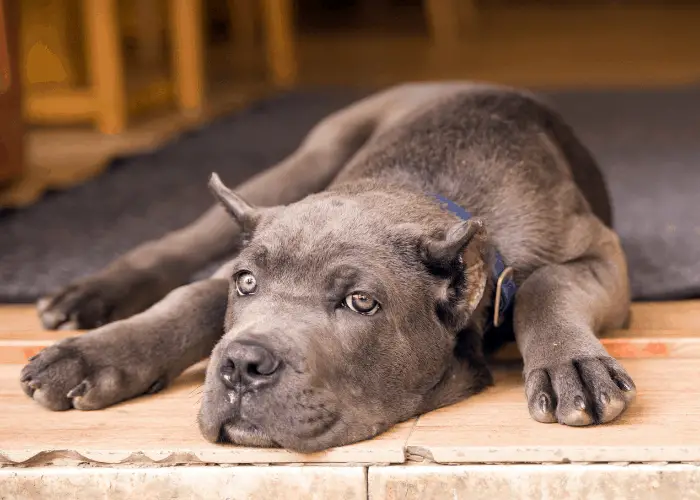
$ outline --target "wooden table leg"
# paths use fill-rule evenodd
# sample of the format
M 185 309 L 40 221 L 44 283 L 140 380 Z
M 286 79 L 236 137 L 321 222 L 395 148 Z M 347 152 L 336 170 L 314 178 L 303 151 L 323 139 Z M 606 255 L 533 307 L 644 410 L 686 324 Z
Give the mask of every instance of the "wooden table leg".
M 175 83 L 175 94 L 178 106 L 184 113 L 196 115 L 202 111 L 204 96 L 204 63 L 202 5 L 202 0 L 170 0 L 170 30 L 172 41 L 173 75 Z
M 283 87 L 293 85 L 296 81 L 298 69 L 294 31 L 293 6 L 293 0 L 262 0 L 263 8 L 263 28 L 268 66 L 274 84 Z
M 88 72 L 96 101 L 96 119 L 99 130 L 104 133 L 113 134 L 122 132 L 126 125 L 127 116 L 123 58 L 120 41 L 116 0 L 83 0 L 84 23 L 86 32 Z
M 20 3 L 16 0 L 0 0 L 0 182 L 4 183 L 16 179 L 23 172 L 24 146 L 24 130 L 22 117 L 21 96 L 21 82 L 19 62 L 19 29 Z

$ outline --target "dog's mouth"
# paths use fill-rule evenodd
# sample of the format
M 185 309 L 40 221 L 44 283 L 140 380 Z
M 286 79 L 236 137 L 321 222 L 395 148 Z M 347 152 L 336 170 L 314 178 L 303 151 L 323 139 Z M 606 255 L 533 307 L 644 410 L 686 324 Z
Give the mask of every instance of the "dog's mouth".
M 277 448 L 282 447 L 272 439 L 258 427 L 239 418 L 226 420 L 221 426 L 217 442 L 219 444 L 230 444 L 255 447 Z
M 220 444 L 229 444 L 243 446 L 269 448 L 283 448 L 301 452 L 317 451 L 326 447 L 325 442 L 334 437 L 337 425 L 340 420 L 337 416 L 327 416 L 311 425 L 305 425 L 300 428 L 284 430 L 278 439 L 272 436 L 260 427 L 239 417 L 228 419 L 222 423 L 216 442 Z

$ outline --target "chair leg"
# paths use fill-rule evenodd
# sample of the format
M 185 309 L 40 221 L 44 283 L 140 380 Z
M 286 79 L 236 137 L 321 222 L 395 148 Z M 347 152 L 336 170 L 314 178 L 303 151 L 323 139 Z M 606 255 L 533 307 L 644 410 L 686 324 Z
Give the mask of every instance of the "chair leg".
M 12 0 L 0 0 L 0 183 L 14 181 L 23 174 L 25 163 L 25 131 L 22 113 L 22 89 L 20 71 L 20 52 L 19 41 L 20 3 Z
M 294 34 L 293 9 L 292 0 L 262 0 L 264 34 L 266 49 L 267 64 L 274 84 L 282 87 L 291 86 L 296 82 L 298 67 L 296 52 L 296 46 Z
M 163 21 L 161 5 L 158 0 L 140 0 L 134 4 L 134 13 L 136 17 L 137 42 L 136 53 L 139 64 L 147 67 L 160 64 L 164 53 L 164 45 L 162 37 L 163 31 Z
M 82 0 L 85 29 L 86 31 L 88 72 L 96 101 L 96 120 L 98 128 L 102 133 L 113 134 L 122 132 L 125 128 L 127 119 L 123 56 L 120 43 L 116 0 Z
M 172 40 L 172 54 L 174 86 L 176 99 L 179 109 L 186 114 L 197 115 L 202 111 L 204 102 L 204 63 L 202 5 L 202 0 L 170 0 L 170 29 Z
M 257 13 L 256 4 L 258 0 L 227 0 L 230 23 L 230 27 L 232 31 L 232 39 L 236 45 L 249 49 L 255 47 L 257 31 L 256 28 Z
M 452 47 L 458 43 L 460 35 L 460 21 L 462 10 L 459 3 L 463 2 L 469 4 L 474 0 L 424 0 L 424 7 L 432 38 L 435 44 L 442 48 L 448 48 Z

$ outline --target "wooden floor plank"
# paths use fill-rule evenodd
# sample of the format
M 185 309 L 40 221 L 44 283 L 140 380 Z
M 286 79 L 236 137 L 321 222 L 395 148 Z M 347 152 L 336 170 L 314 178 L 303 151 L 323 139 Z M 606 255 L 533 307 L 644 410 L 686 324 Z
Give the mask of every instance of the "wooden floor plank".
M 653 358 L 694 358 L 700 360 L 700 336 L 696 332 L 680 331 L 676 331 L 672 334 L 654 336 L 648 335 L 635 336 L 635 332 L 626 332 L 619 337 L 612 337 L 600 339 L 608 352 L 614 357 L 620 359 Z M 86 333 L 74 331 L 27 331 L 25 332 L 0 332 L 0 364 L 25 364 L 27 360 L 55 342 L 65 338 Z M 512 343 L 506 346 L 493 357 L 497 360 L 512 360 L 521 358 L 516 344 Z M 648 331 L 639 331 L 644 335 Z M 615 335 L 617 331 L 610 334 Z
M 700 321 L 696 322 L 695 318 L 700 308 L 700 301 L 684 301 L 664 303 L 637 303 L 632 306 L 632 324 L 630 329 L 609 331 L 604 333 L 602 341 L 610 354 L 619 359 L 650 358 L 700 358 Z M 21 364 L 44 348 L 61 339 L 83 333 L 78 331 L 49 331 L 43 330 L 36 316 L 34 305 L 0 305 L 0 364 Z M 520 357 L 516 347 L 513 343 L 498 354 L 497 359 L 514 359 Z
M 19 387 L 19 374 L 21 367 L 17 365 L 0 365 L 0 463 L 26 463 L 37 465 L 66 457 L 81 461 L 107 463 L 267 463 L 399 463 L 405 461 L 404 446 L 414 422 L 409 420 L 374 440 L 315 454 L 304 455 L 277 449 L 263 449 L 216 445 L 206 442 L 199 432 L 196 422 L 204 377 L 204 366 L 200 364 L 187 372 L 170 388 L 159 394 L 134 400 L 100 411 L 83 412 L 79 411 L 53 412 L 44 409 L 27 397 Z
M 629 330 L 649 331 L 656 330 L 661 330 L 669 332 L 673 330 L 683 330 L 700 332 L 700 300 L 687 300 L 685 301 L 655 302 L 641 302 L 633 303 L 631 309 L 631 319 Z M 26 331 L 30 330 L 37 331 L 42 329 L 34 305 L 28 304 L 24 305 L 0 305 L 0 332 L 15 331 Z
M 700 367 L 698 360 L 674 359 L 637 359 L 622 361 L 637 384 L 638 397 L 629 410 L 617 421 L 604 426 L 580 428 L 567 427 L 557 424 L 540 424 L 530 418 L 526 407 L 521 371 L 498 372 L 495 386 L 484 393 L 463 402 L 421 417 L 408 441 L 408 452 L 430 458 L 439 463 L 586 462 L 644 462 L 663 461 L 700 462 L 700 389 L 697 383 Z
M 0 335 L 6 332 L 13 332 L 32 331 L 43 330 L 42 326 L 36 313 L 36 308 L 32 305 L 0 305 Z
M 536 423 L 529 417 L 525 403 L 520 370 L 501 370 L 496 373 L 497 384 L 483 394 L 400 425 L 376 439 L 314 455 L 302 455 L 279 450 L 257 449 L 208 444 L 200 435 L 195 422 L 203 374 L 201 365 L 183 376 L 175 386 L 161 394 L 142 398 L 101 411 L 89 412 L 48 412 L 22 394 L 18 386 L 19 366 L 0 366 L 0 399 L 4 403 L 0 417 L 0 462 L 41 465 L 61 457 L 90 462 L 131 464 L 140 463 L 402 463 L 406 453 L 442 463 L 637 462 L 669 461 L 700 462 L 700 390 L 695 382 L 698 372 L 697 360 L 636 359 L 623 362 L 637 383 L 639 394 L 631 409 L 617 422 L 600 427 L 578 428 Z
M 651 330 L 691 330 L 700 331 L 700 300 L 688 300 L 684 301 L 654 302 L 636 303 L 632 305 L 631 318 L 629 329 L 634 330 L 638 329 Z

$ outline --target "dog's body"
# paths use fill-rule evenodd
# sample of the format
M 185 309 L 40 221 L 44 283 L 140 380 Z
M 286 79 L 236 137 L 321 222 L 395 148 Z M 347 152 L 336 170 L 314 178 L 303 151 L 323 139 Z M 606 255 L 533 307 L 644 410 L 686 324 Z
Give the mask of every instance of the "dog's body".
M 628 317 L 629 295 L 625 258 L 612 227 L 611 210 L 603 180 L 593 159 L 558 115 L 526 93 L 485 85 L 443 83 L 405 85 L 371 96 L 321 122 L 291 157 L 236 189 L 241 198 L 214 178 L 211 187 L 221 203 L 192 225 L 134 250 L 101 272 L 40 303 L 40 314 L 47 327 L 100 328 L 47 349 L 24 368 L 21 381 L 26 392 L 49 409 L 98 409 L 163 387 L 187 367 L 211 354 L 199 424 L 206 439 L 310 451 L 367 439 L 400 421 L 479 392 L 491 383 L 483 347 L 497 345 L 503 333 L 513 333 L 523 356 L 529 412 L 537 421 L 581 425 L 607 422 L 621 414 L 634 396 L 634 384 L 621 366 L 610 358 L 595 336 L 601 329 L 620 327 Z M 513 268 L 518 290 L 504 328 L 492 328 L 492 308 L 499 275 L 492 274 L 495 251 Z M 235 257 L 209 280 L 185 285 L 194 271 L 229 253 Z M 462 221 L 434 200 L 436 193 L 469 210 L 476 217 Z

